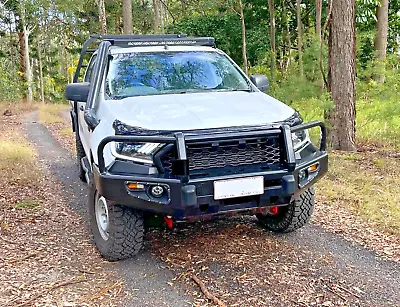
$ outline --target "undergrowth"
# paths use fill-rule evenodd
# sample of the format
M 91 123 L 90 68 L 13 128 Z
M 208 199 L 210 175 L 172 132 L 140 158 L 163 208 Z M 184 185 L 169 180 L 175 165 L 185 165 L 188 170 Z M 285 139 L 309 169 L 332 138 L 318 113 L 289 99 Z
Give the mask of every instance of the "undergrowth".
M 43 124 L 48 124 L 59 123 L 63 122 L 63 117 L 59 114 L 69 108 L 67 104 L 44 104 L 46 105 L 41 105 L 39 108 L 39 122 Z
M 396 69 L 390 70 L 386 72 L 385 84 L 379 84 L 372 80 L 373 73 L 366 69 L 359 73 L 357 83 L 356 120 L 356 138 L 358 143 L 374 143 L 395 150 L 399 150 L 400 138 L 400 72 Z M 289 77 L 291 78 L 279 80 L 274 84 L 272 84 L 269 94 L 274 97 L 286 103 L 299 111 L 302 115 L 305 121 L 318 120 L 324 120 L 324 111 L 329 110 L 334 105 L 326 91 L 321 91 L 318 80 L 313 82 L 303 77 Z
M 0 137 L 0 180 L 8 184 L 21 184 L 29 186 L 35 185 L 39 179 L 39 171 L 35 161 L 35 151 L 27 141 L 15 132 L 8 133 L 6 137 Z
M 346 207 L 361 217 L 369 223 L 385 231 L 398 235 L 400 235 L 400 162 L 391 157 L 383 157 L 379 154 L 365 153 L 341 154 L 337 153 L 330 153 L 330 167 L 327 176 L 317 184 L 319 192 L 325 196 L 330 202 Z

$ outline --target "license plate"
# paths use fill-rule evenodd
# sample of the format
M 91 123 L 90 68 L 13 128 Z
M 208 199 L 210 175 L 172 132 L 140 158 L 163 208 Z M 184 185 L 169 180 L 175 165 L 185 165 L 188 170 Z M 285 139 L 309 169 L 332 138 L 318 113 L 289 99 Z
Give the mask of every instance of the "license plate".
M 251 177 L 235 179 L 224 180 L 216 181 L 214 183 L 214 199 L 216 200 L 233 198 L 257 195 L 260 195 L 264 193 L 264 178 L 259 176 L 255 177 Z

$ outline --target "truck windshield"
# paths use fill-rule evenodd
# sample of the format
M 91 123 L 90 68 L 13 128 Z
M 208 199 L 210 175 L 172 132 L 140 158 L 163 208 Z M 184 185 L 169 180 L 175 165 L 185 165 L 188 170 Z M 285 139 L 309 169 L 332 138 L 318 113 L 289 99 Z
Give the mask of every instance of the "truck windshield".
M 214 52 L 159 52 L 157 53 L 134 53 L 116 54 L 111 58 L 106 81 L 106 93 L 109 99 L 120 99 L 128 97 L 152 95 L 185 93 L 190 92 L 217 91 L 253 91 L 247 80 L 225 55 Z

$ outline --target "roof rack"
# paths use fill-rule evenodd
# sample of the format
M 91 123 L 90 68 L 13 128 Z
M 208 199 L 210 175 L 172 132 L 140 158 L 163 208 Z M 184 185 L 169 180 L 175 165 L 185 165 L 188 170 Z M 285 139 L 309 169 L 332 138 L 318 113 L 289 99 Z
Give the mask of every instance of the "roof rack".
M 207 46 L 215 48 L 216 47 L 214 38 L 210 37 L 189 37 L 185 34 L 174 34 L 152 35 L 91 35 L 89 39 L 83 45 L 77 67 L 74 77 L 73 82 L 77 82 L 80 74 L 81 69 L 83 66 L 83 62 L 86 54 L 94 53 L 97 49 L 87 49 L 90 45 L 94 44 L 98 45 L 101 41 L 106 41 L 110 42 L 112 46 L 116 46 L 124 48 L 133 47 L 158 46 L 169 46 L 173 45 L 188 46 Z

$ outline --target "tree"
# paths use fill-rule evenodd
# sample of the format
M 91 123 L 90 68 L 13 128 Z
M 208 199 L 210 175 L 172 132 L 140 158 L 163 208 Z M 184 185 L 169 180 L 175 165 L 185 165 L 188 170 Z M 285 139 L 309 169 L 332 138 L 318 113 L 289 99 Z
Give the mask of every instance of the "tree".
M 317 0 L 315 1 L 316 13 L 316 26 L 315 31 L 318 39 L 320 43 L 322 39 L 322 33 L 321 31 L 322 27 L 321 22 L 322 24 L 322 0 Z
M 105 4 L 104 0 L 95 0 L 98 7 L 99 22 L 100 24 L 101 34 L 106 34 L 107 32 L 107 22 L 106 17 Z
M 328 77 L 329 89 L 334 105 L 332 109 L 327 113 L 327 119 L 331 125 L 329 133 L 329 142 L 333 149 L 352 151 L 356 150 L 355 139 L 355 112 L 356 90 L 356 76 L 355 72 L 356 48 L 355 19 L 355 0 L 332 0 L 332 6 L 329 39 L 329 68 Z
M 40 39 L 40 34 L 37 40 L 37 50 L 38 54 L 39 72 L 40 89 L 40 93 L 42 104 L 44 104 L 45 103 L 44 90 L 43 70 L 42 54 L 42 50 Z
M 160 22 L 159 5 L 159 0 L 153 0 L 154 18 L 154 34 L 157 34 L 159 30 Z
M 124 34 L 132 34 L 133 30 L 132 19 L 132 0 L 123 0 L 123 30 Z
M 321 75 L 320 82 L 320 86 L 323 91 L 324 85 L 324 73 L 322 68 L 321 70 L 322 64 L 323 49 L 322 28 L 322 0 L 316 0 L 315 2 L 316 16 L 316 25 L 315 30 L 318 41 L 320 45 L 320 51 L 318 55 L 318 60 L 320 68 Z
M 389 18 L 388 19 L 389 9 L 389 0 L 380 0 L 380 5 L 378 5 L 376 12 L 376 30 L 374 47 L 376 59 L 378 64 L 377 66 L 378 72 L 374 77 L 375 80 L 380 83 L 384 83 L 385 79 L 385 73 L 384 75 L 386 57 L 388 40 Z
M 247 56 L 246 37 L 246 30 L 244 13 L 243 8 L 243 4 L 242 0 L 239 0 L 239 14 L 241 22 L 242 36 L 242 44 L 243 64 L 244 70 L 246 74 L 247 76 L 248 74 L 248 63 Z
M 300 75 L 303 76 L 304 72 L 303 68 L 302 49 L 302 26 L 303 28 L 301 17 L 301 4 L 302 0 L 296 0 L 296 6 L 297 20 L 298 42 L 297 40 L 298 46 L 299 68 Z
M 28 103 L 33 103 L 33 77 L 31 64 L 29 50 L 29 37 L 32 31 L 34 30 L 35 26 L 30 26 L 27 21 L 27 15 L 24 1 L 20 1 L 20 22 L 22 26 L 23 31 L 24 51 L 24 57 L 25 77 L 27 84 L 27 93 L 28 91 L 27 99 Z
M 271 54 L 271 79 L 274 79 L 275 70 L 276 58 L 276 33 L 275 9 L 274 0 L 268 0 L 269 11 L 270 15 L 270 34 Z

